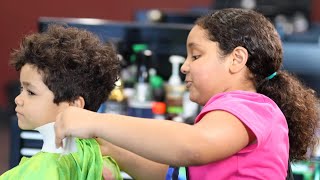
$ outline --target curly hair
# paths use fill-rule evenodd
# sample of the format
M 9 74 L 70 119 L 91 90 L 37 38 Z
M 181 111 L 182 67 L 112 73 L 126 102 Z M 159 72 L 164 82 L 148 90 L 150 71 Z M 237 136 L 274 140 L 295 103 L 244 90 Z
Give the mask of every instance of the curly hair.
M 32 34 L 25 37 L 22 41 L 19 49 L 15 50 L 11 55 L 11 60 L 10 64 L 18 71 L 26 64 L 34 65 L 42 76 L 44 82 L 54 95 L 54 103 L 58 104 L 61 102 L 71 102 L 81 96 L 85 101 L 85 109 L 97 111 L 101 103 L 107 99 L 109 94 L 114 87 L 119 77 L 120 67 L 120 62 L 114 49 L 111 44 L 103 44 L 98 37 L 87 31 L 71 27 L 67 27 L 60 25 L 50 25 L 46 32 Z
M 241 46 L 247 49 L 248 53 L 248 59 L 246 65 L 253 75 L 252 79 L 256 87 L 258 93 L 264 94 L 274 100 L 284 114 L 286 118 L 289 130 L 290 152 L 290 160 L 297 160 L 306 159 L 306 153 L 309 148 L 314 148 L 316 141 L 315 132 L 319 118 L 318 105 L 318 100 L 315 91 L 302 84 L 296 77 L 282 69 L 283 53 L 281 40 L 276 30 L 270 21 L 262 15 L 252 10 L 237 9 L 233 8 L 228 8 L 211 13 L 206 16 L 199 18 L 196 22 L 196 24 L 206 30 L 207 35 L 210 40 L 218 43 L 223 56 L 230 54 L 236 47 Z M 276 76 L 270 80 L 265 79 L 275 72 L 277 72 Z

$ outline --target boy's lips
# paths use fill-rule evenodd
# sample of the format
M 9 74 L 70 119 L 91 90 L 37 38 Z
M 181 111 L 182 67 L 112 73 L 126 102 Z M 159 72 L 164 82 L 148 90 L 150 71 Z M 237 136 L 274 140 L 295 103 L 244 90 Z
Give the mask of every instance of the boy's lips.
M 19 111 L 15 110 L 18 117 L 19 116 L 23 116 L 23 114 Z

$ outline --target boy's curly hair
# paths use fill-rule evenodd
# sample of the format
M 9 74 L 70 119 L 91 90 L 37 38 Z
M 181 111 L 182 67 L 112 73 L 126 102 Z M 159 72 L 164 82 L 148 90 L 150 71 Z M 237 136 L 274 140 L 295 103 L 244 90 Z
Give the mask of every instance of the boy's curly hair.
M 72 27 L 67 27 L 60 25 L 50 25 L 46 32 L 29 35 L 24 38 L 19 49 L 15 50 L 11 55 L 11 63 L 18 72 L 26 64 L 30 64 L 37 68 L 42 76 L 43 81 L 54 94 L 54 103 L 58 104 L 65 101 L 70 102 L 81 96 L 85 99 L 85 109 L 97 111 L 101 103 L 107 99 L 109 94 L 114 87 L 119 77 L 120 67 L 120 62 L 117 57 L 117 53 L 110 44 L 103 44 L 98 37 L 87 31 Z

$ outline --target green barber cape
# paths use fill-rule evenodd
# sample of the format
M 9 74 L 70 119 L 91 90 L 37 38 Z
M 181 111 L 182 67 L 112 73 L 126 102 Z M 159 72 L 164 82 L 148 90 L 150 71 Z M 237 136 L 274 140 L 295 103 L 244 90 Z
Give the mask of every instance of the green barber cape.
M 103 165 L 109 169 L 117 180 L 122 180 L 119 168 L 114 160 L 110 157 L 102 157 L 100 150 L 99 145 L 95 139 L 76 139 L 76 142 L 78 151 L 70 154 L 64 155 L 60 157 L 60 154 L 54 153 L 40 152 L 36 154 L 30 158 L 23 157 L 20 162 L 19 165 L 6 172 L 0 176 L 0 180 L 41 180 L 45 179 L 56 180 L 98 180 L 102 179 L 102 169 Z

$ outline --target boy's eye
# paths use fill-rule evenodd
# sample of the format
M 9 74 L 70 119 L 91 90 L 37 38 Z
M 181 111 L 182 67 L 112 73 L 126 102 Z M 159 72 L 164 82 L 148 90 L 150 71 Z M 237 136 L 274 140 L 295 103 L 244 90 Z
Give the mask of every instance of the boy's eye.
M 35 93 L 27 89 L 26 91 L 28 95 L 35 95 Z M 21 93 L 25 90 L 24 89 L 21 85 L 20 89 L 20 93 Z

